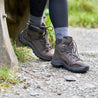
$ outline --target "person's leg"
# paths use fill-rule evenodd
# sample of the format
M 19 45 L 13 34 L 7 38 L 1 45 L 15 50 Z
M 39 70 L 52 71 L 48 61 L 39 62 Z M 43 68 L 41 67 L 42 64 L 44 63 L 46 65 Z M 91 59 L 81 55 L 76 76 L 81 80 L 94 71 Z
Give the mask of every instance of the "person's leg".
M 86 72 L 89 68 L 89 66 L 88 66 L 78 57 L 76 48 L 76 44 L 73 43 L 75 43 L 72 38 L 73 37 L 68 36 L 68 11 L 67 0 L 50 0 L 49 7 L 50 13 L 50 17 L 53 24 L 55 30 L 56 40 L 55 52 L 51 62 L 54 67 L 63 67 L 73 72 Z
M 46 36 L 47 31 L 46 33 L 46 28 L 45 24 L 42 23 L 42 19 L 43 13 L 47 0 L 30 0 L 30 22 L 28 26 L 28 28 L 27 28 L 23 31 L 21 32 L 19 37 L 21 42 L 26 45 L 33 49 L 33 51 L 37 57 L 38 57 L 43 60 L 48 61 L 50 61 L 52 59 L 53 53 L 53 49 L 50 47 L 47 35 Z
M 44 10 L 47 0 L 30 0 L 30 24 L 36 25 L 39 26 L 42 24 L 42 18 Z
M 55 30 L 55 33 L 56 39 L 59 38 L 63 38 L 64 36 L 68 36 L 68 9 L 67 0 L 50 0 L 49 4 L 49 8 L 50 16 L 52 22 Z

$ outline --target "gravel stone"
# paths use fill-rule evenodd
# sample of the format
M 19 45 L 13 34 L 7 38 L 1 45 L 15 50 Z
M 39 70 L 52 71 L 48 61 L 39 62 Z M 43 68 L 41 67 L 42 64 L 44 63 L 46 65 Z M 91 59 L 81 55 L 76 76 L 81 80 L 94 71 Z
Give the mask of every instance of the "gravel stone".
M 65 77 L 66 81 L 73 82 L 71 81 L 76 81 L 77 80 L 76 77 L 68 75 L 68 76 Z

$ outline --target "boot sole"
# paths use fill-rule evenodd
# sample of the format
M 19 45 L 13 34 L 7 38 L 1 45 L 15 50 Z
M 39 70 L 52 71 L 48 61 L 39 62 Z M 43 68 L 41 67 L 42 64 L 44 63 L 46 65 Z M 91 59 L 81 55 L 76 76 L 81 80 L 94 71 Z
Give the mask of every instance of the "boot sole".
M 52 59 L 51 61 L 51 65 L 52 63 L 53 67 L 60 68 L 61 67 L 66 69 L 72 72 L 79 73 L 84 73 L 88 71 L 89 70 L 89 66 L 77 67 L 79 68 L 75 67 L 71 67 L 62 61 L 60 60 L 56 60 Z
M 36 50 L 30 42 L 24 39 L 22 33 L 23 33 L 22 31 L 19 35 L 19 40 L 22 44 L 31 48 L 32 48 L 34 54 L 39 58 L 45 61 L 50 61 L 52 60 L 41 56 Z

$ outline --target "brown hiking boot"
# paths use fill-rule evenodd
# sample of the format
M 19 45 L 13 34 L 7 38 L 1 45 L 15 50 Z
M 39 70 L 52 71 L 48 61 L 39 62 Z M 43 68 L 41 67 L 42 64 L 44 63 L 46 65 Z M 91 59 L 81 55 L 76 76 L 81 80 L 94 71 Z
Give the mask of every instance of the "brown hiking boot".
M 23 44 L 28 46 L 32 48 L 34 53 L 35 53 L 35 55 L 41 59 L 46 61 L 50 61 L 51 60 L 54 53 L 53 54 L 53 49 L 49 46 L 49 42 L 46 34 L 46 29 L 45 25 L 44 25 L 40 27 L 35 26 L 33 25 L 29 25 L 28 28 L 21 32 L 23 33 L 20 33 L 19 38 L 20 40 Z
M 62 39 L 57 39 L 56 43 L 55 52 L 53 58 L 51 62 L 54 67 L 59 67 L 57 68 L 62 67 L 63 67 L 70 71 L 75 72 L 82 72 L 80 73 L 88 71 L 89 67 L 89 66 L 84 63 L 83 62 L 77 55 L 77 50 L 75 46 L 76 45 L 72 38 L 73 37 L 65 37 Z

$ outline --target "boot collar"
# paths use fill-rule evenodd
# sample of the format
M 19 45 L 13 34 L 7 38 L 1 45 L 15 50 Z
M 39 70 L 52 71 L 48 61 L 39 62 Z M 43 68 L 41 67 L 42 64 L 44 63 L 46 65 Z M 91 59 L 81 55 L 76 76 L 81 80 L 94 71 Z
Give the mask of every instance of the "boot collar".
M 70 44 L 72 41 L 73 40 L 72 37 L 68 36 L 66 36 L 61 39 L 57 39 L 56 41 L 56 45 L 61 44 L 59 43 L 66 44 Z

